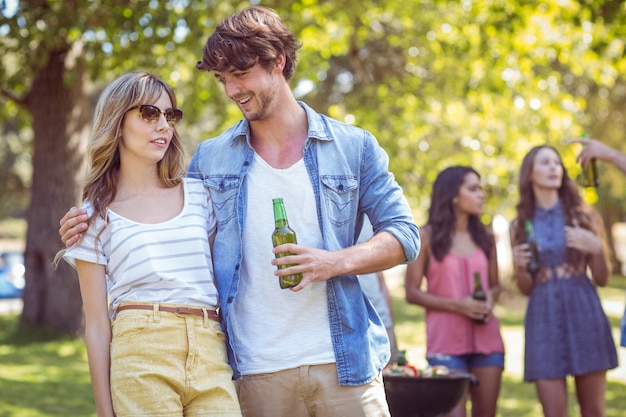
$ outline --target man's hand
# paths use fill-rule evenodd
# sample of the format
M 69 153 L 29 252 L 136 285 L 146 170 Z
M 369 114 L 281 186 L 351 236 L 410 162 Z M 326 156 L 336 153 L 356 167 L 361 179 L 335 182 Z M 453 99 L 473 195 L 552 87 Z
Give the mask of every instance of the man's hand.
M 277 246 L 273 249 L 273 253 L 289 252 L 293 255 L 272 259 L 272 265 L 276 266 L 281 265 L 294 265 L 290 267 L 274 271 L 274 276 L 279 276 L 302 273 L 303 277 L 302 281 L 295 287 L 291 288 L 292 291 L 297 292 L 303 289 L 311 282 L 319 282 L 327 280 L 336 275 L 335 271 L 339 256 L 334 252 L 321 249 L 313 248 L 290 243 Z
M 88 217 L 86 209 L 79 209 L 72 207 L 63 217 L 60 221 L 60 225 L 59 234 L 64 245 L 69 248 L 70 247 L 79 241 L 82 232 L 85 232 L 88 228 Z

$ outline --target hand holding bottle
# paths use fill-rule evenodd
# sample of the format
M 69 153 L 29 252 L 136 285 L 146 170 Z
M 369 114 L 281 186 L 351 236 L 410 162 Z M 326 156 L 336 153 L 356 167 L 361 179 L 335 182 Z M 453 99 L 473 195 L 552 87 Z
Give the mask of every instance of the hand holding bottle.
M 586 137 L 579 137 L 581 138 L 576 138 L 569 141 L 571 143 L 579 143 L 585 145 L 577 157 L 577 162 L 579 162 L 584 169 L 588 164 L 594 158 L 609 162 L 613 162 L 614 158 L 620 153 L 599 141 L 598 140 Z
M 531 262 L 532 254 L 531 245 L 528 243 L 521 243 L 513 247 L 513 261 L 514 267 L 525 270 L 529 272 L 529 265 Z
M 476 300 L 471 295 L 458 301 L 458 313 L 464 315 L 477 322 L 486 323 L 490 320 L 492 310 L 492 306 L 490 302 L 486 301 Z

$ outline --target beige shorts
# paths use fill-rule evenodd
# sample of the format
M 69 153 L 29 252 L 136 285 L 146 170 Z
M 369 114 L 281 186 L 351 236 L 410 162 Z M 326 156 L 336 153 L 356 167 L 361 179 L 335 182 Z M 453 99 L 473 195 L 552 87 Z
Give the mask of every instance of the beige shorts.
M 237 391 L 244 417 L 367 417 L 390 417 L 381 374 L 368 384 L 356 386 L 339 386 L 336 365 L 332 364 L 305 366 L 272 373 L 247 375 L 241 380 L 236 381 Z

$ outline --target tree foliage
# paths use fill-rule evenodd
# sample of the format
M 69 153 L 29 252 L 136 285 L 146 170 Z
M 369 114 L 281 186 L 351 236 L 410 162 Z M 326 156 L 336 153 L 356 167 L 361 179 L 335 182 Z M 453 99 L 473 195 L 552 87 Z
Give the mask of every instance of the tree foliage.
M 580 171 L 575 162 L 576 149 L 566 141 L 587 132 L 618 148 L 624 140 L 626 6 L 624 1 L 568 0 L 523 1 L 363 0 L 230 1 L 208 0 L 21 0 L 17 9 L 0 0 L 0 105 L 2 180 L 0 187 L 0 216 L 19 213 L 27 204 L 26 191 L 31 190 L 27 252 L 27 286 L 24 319 L 28 324 L 52 326 L 70 332 L 81 328 L 75 319 L 80 303 L 57 301 L 78 299 L 76 283 L 68 269 L 50 270 L 49 263 L 58 246 L 58 221 L 69 206 L 78 204 L 84 166 L 84 147 L 92 106 L 103 85 L 130 69 L 148 69 L 174 86 L 186 118 L 180 129 L 189 155 L 200 140 L 216 135 L 242 116 L 223 94 L 211 75 L 196 71 L 206 37 L 223 17 L 253 3 L 275 8 L 303 43 L 293 84 L 296 94 L 321 112 L 372 131 L 390 155 L 391 167 L 422 224 L 429 201 L 430 187 L 439 170 L 452 164 L 471 164 L 482 174 L 489 198 L 486 219 L 497 212 L 514 217 L 517 174 L 522 156 L 533 146 L 547 142 L 560 148 L 572 176 Z M 602 186 L 598 189 L 597 204 L 608 225 L 623 218 L 624 180 L 615 169 L 601 165 Z

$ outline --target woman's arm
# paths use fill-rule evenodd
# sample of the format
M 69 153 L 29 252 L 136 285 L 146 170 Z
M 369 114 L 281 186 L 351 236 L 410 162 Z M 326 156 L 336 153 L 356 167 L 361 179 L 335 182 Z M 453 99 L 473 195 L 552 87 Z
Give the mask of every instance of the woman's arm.
M 427 309 L 453 312 L 462 315 L 475 319 L 481 319 L 488 313 L 489 309 L 487 303 L 472 299 L 471 296 L 461 299 L 455 299 L 434 295 L 421 290 L 422 280 L 425 275 L 430 257 L 430 239 L 428 227 L 425 227 L 420 230 L 420 236 L 422 243 L 422 248 L 418 256 L 417 260 L 407 266 L 405 278 L 405 294 L 407 302 L 419 305 Z
M 567 247 L 575 249 L 585 254 L 592 278 L 598 286 L 602 287 L 607 285 L 609 281 L 610 275 L 609 261 L 606 255 L 605 246 L 603 243 L 602 224 L 598 215 L 594 213 L 592 216 L 591 230 L 586 229 L 579 226 L 565 226 L 566 241 Z
M 529 295 L 532 290 L 533 284 L 533 279 L 531 275 L 528 271 L 528 266 L 530 259 L 530 249 L 528 243 L 519 243 L 516 239 L 517 220 L 514 220 L 510 226 L 510 239 L 512 247 L 512 251 L 514 267 L 514 278 L 518 288 L 522 294 Z
M 491 306 L 489 307 L 493 308 L 499 297 L 501 290 L 499 283 L 499 274 L 497 258 L 497 251 L 496 246 L 494 241 L 494 245 L 489 255 L 488 266 L 488 270 L 489 288 L 488 295 L 491 299 L 490 302 Z
M 76 266 L 79 278 L 81 294 L 83 302 L 86 321 L 85 336 L 88 354 L 88 359 L 92 384 L 98 417 L 114 417 L 110 386 L 110 356 L 111 326 L 108 311 L 108 301 L 104 266 L 76 259 Z

